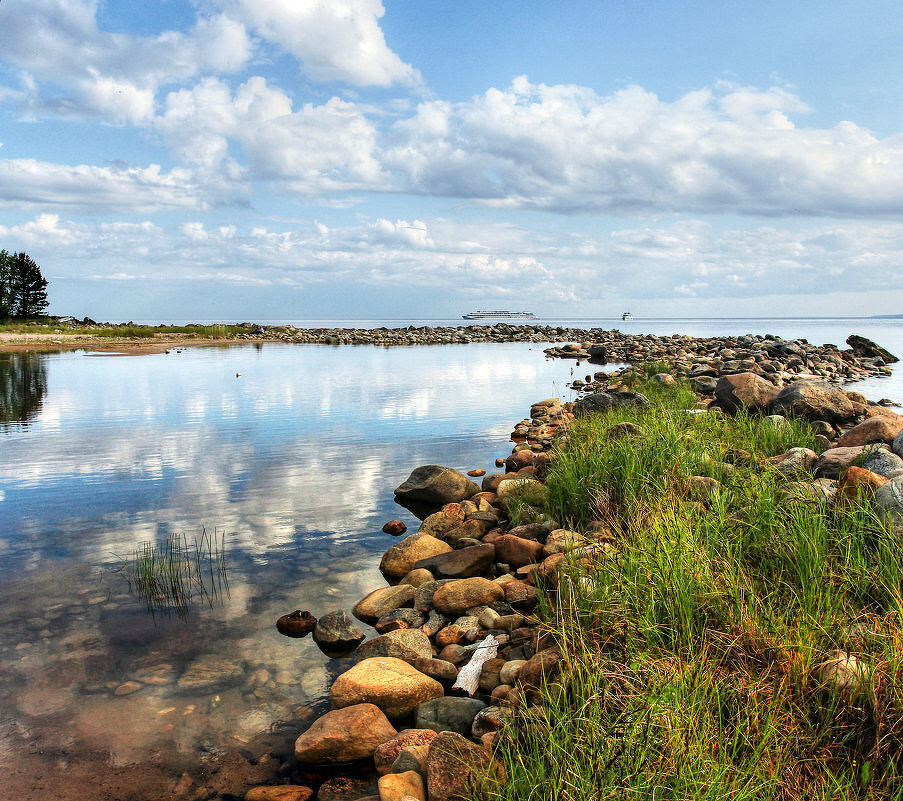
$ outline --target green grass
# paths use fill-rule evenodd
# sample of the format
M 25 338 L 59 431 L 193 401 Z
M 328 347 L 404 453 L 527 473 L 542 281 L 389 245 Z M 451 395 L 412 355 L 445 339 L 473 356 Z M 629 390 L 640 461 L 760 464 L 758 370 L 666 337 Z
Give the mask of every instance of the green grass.
M 830 505 L 808 499 L 797 484 L 814 476 L 786 478 L 765 461 L 793 447 L 812 447 L 814 438 L 806 423 L 792 421 L 784 427 L 754 416 L 687 415 L 696 398 L 684 388 L 647 384 L 641 374 L 631 382 L 653 402 L 646 410 L 623 410 L 575 422 L 546 482 L 549 490 L 543 511 L 570 529 L 601 532 L 610 545 L 603 556 L 569 560 L 559 592 L 547 600 L 547 622 L 569 656 L 563 679 L 534 696 L 498 741 L 497 754 L 506 767 L 506 783 L 485 783 L 483 798 L 516 800 L 628 798 L 683 799 L 903 799 L 903 696 L 900 679 L 903 662 L 903 550 L 895 537 L 870 512 L 866 500 Z M 837 650 L 855 655 L 870 671 L 861 692 L 847 693 L 825 683 L 819 668 Z M 701 504 L 687 488 L 693 475 L 717 476 L 722 485 Z M 609 439 L 606 430 L 624 420 L 643 427 L 637 437 Z
M 187 617 L 193 604 L 199 602 L 211 605 L 221 602 L 228 591 L 225 532 L 210 534 L 203 528 L 201 535 L 190 540 L 185 534 L 173 533 L 160 543 L 143 542 L 129 558 L 123 561 L 118 571 L 126 578 L 130 589 L 144 602 L 151 614 L 175 612 L 179 617 Z
M 31 321 L 10 321 L 0 322 L 0 333 L 39 334 L 74 333 L 106 338 L 152 338 L 158 335 L 180 335 L 214 339 L 227 338 L 248 333 L 248 329 L 240 326 L 219 324 L 211 325 L 194 324 L 177 326 L 173 325 L 150 326 L 146 325 L 111 324 L 92 326 L 69 326 L 44 318 Z

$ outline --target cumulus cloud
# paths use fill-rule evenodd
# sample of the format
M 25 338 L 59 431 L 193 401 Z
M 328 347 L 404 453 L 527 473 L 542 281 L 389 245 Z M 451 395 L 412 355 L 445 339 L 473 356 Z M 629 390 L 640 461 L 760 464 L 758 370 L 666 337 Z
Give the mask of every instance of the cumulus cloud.
M 251 54 L 252 44 L 243 24 L 223 13 L 199 18 L 189 32 L 166 31 L 156 36 L 136 36 L 102 31 L 96 26 L 98 0 L 32 0 L 26 4 L 15 3 L 5 8 L 0 43 L 4 58 L 21 69 L 25 107 L 34 111 L 76 116 L 99 116 L 110 121 L 140 123 L 149 121 L 154 113 L 156 92 L 161 85 L 190 78 L 203 71 L 233 72 L 244 66 Z
M 898 214 L 903 207 L 903 135 L 880 139 L 849 121 L 830 129 L 797 128 L 787 115 L 807 111 L 801 99 L 782 89 L 759 90 L 728 85 L 689 93 L 671 103 L 636 85 L 604 98 L 581 86 L 533 84 L 521 76 L 506 90 L 493 89 L 464 103 L 424 102 L 410 118 L 397 122 L 384 161 L 405 178 L 411 191 L 444 196 L 469 198 L 499 207 L 537 209 L 564 213 L 601 212 L 624 214 L 668 212 L 839 215 Z
M 176 208 L 201 210 L 207 207 L 207 200 L 203 197 L 188 170 L 178 168 L 165 173 L 157 164 L 143 168 L 131 167 L 115 168 L 84 165 L 68 166 L 28 159 L 0 159 L 0 209 L 76 209 L 82 211 L 125 211 L 145 213 Z
M 280 46 L 300 60 L 306 76 L 316 81 L 338 81 L 360 86 L 389 86 L 393 84 L 417 85 L 421 79 L 418 72 L 399 58 L 387 45 L 378 21 L 386 11 L 379 0 L 236 0 L 225 7 L 238 16 L 261 37 Z

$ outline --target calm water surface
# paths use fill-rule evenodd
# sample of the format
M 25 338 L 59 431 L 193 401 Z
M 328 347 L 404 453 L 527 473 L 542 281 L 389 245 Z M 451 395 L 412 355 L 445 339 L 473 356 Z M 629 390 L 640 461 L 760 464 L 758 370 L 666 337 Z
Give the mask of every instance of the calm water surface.
M 351 605 L 384 582 L 377 568 L 379 556 L 394 540 L 380 531 L 383 522 L 397 517 L 416 527 L 417 520 L 393 502 L 393 489 L 420 463 L 492 469 L 494 458 L 510 454 L 509 432 L 534 401 L 553 395 L 570 397 L 571 362 L 546 362 L 539 347 L 520 344 L 401 349 L 268 345 L 193 349 L 167 355 L 112 356 L 77 353 L 0 355 L 0 762 L 32 739 L 77 759 L 80 749 L 100 749 L 113 764 L 128 764 L 152 753 L 177 763 L 187 755 L 212 755 L 253 742 L 260 733 L 296 724 L 325 698 L 331 677 L 344 663 L 324 657 L 311 639 L 286 639 L 274 630 L 275 618 L 300 607 L 318 615 Z M 163 542 L 174 531 L 194 540 L 203 530 L 226 532 L 228 592 L 211 606 L 196 602 L 186 616 L 149 614 L 120 571 L 143 544 Z
M 506 344 L 396 348 L 268 345 L 187 349 L 167 355 L 113 356 L 86 353 L 0 354 L 0 757 L 11 759 L 34 738 L 66 755 L 92 748 L 115 766 L 139 762 L 150 753 L 177 763 L 253 744 L 261 732 L 290 730 L 325 699 L 329 682 L 345 663 L 325 658 L 310 638 L 295 641 L 278 635 L 273 624 L 277 616 L 301 607 L 318 616 L 338 607 L 346 609 L 382 582 L 377 557 L 394 541 L 379 530 L 386 520 L 398 517 L 415 527 L 417 520 L 392 502 L 392 490 L 420 463 L 492 470 L 494 458 L 510 453 L 509 431 L 534 401 L 554 395 L 570 400 L 569 381 L 599 368 L 543 359 L 540 345 Z M 226 533 L 228 592 L 211 606 L 197 601 L 185 616 L 150 613 L 120 572 L 138 548 L 178 532 L 192 540 L 204 530 Z M 560 323 L 644 333 L 709 335 L 765 332 L 842 345 L 849 332 L 862 333 L 903 356 L 903 321 L 588 321 Z M 903 399 L 903 380 L 898 369 L 893 377 L 857 385 L 868 397 Z M 383 321 L 352 321 L 346 326 L 396 324 Z

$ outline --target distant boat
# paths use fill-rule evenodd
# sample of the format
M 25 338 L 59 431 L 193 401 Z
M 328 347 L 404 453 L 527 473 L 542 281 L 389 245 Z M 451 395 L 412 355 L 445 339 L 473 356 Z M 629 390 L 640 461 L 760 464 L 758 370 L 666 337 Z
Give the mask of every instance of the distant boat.
M 537 319 L 535 313 L 527 311 L 489 310 L 478 310 L 462 315 L 463 319 L 473 320 L 480 319 L 501 319 L 512 318 Z
M 633 320 L 633 316 L 631 312 L 627 311 L 622 314 L 622 321 L 628 321 Z

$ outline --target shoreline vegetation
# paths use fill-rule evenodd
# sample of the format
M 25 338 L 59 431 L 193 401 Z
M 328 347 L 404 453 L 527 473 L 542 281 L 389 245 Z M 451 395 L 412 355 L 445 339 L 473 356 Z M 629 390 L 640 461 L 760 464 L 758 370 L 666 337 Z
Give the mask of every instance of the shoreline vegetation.
M 511 434 L 515 445 L 502 473 L 483 475 L 480 487 L 452 467 L 422 465 L 394 492 L 422 521 L 418 531 L 388 549 L 379 564 L 387 583 L 357 602 L 351 613 L 379 633 L 368 641 L 343 609 L 306 621 L 320 647 L 353 654 L 353 665 L 336 679 L 330 691 L 331 711 L 319 717 L 294 745 L 300 771 L 354 761 L 319 787 L 320 797 L 396 801 L 641 798 L 744 799 L 898 799 L 903 791 L 903 415 L 821 378 L 803 348 L 804 370 L 784 381 L 785 369 L 762 370 L 786 344 L 771 338 L 747 339 L 763 359 L 741 372 L 730 365 L 737 354 L 719 354 L 724 372 L 693 376 L 693 368 L 651 360 L 596 377 L 577 402 L 539 401 Z M 252 799 L 310 797 L 311 786 L 256 787 L 245 797 Z M 383 530 L 404 535 L 399 520 Z

